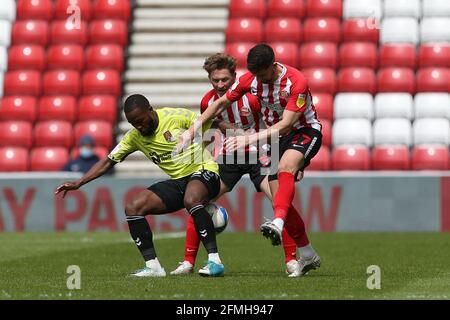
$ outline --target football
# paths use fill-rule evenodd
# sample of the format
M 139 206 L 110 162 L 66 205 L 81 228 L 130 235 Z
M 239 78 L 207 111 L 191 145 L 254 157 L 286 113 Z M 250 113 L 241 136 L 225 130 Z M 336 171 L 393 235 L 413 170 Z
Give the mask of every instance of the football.
M 215 203 L 209 203 L 206 207 L 206 209 L 211 216 L 213 221 L 214 227 L 217 234 L 222 233 L 220 232 L 224 231 L 227 226 L 228 222 L 228 214 L 225 208 Z

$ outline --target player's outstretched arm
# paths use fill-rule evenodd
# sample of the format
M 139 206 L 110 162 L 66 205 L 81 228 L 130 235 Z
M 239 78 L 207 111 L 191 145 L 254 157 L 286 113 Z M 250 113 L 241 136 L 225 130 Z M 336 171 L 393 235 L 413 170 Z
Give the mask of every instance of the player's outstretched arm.
M 68 191 L 80 189 L 79 188 L 83 185 L 103 175 L 117 163 L 113 161 L 106 157 L 99 161 L 84 175 L 79 180 L 70 182 L 66 182 L 57 187 L 56 192 L 55 190 L 55 195 L 61 192 L 64 192 L 63 195 L 64 198 Z

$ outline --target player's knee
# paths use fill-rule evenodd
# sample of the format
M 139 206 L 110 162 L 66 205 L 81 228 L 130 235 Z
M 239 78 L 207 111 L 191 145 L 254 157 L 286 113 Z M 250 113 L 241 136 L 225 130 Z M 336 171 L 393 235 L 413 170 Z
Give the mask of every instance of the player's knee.
M 293 174 L 297 171 L 297 168 L 295 168 L 289 165 L 281 165 L 281 163 L 278 167 L 278 172 L 287 172 Z
M 126 204 L 125 208 L 125 212 L 126 216 L 144 216 L 145 214 L 145 210 L 143 210 L 142 205 L 141 207 L 137 201 L 131 201 L 130 203 Z
M 187 210 L 189 210 L 194 207 L 198 205 L 202 204 L 202 202 L 200 198 L 198 196 L 194 195 L 186 195 L 184 198 L 184 205 Z

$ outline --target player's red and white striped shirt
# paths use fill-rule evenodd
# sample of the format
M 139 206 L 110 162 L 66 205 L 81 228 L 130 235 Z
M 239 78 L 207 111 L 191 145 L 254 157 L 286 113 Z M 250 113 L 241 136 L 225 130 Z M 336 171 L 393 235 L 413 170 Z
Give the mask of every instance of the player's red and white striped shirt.
M 239 101 L 240 98 L 249 92 L 253 95 L 258 97 L 261 104 L 261 112 L 263 116 L 263 120 L 268 128 L 282 119 L 282 115 L 285 109 L 295 112 L 302 112 L 298 122 L 294 126 L 295 128 L 310 127 L 321 131 L 321 125 L 312 101 L 312 97 L 305 77 L 300 71 L 294 68 L 278 63 L 282 68 L 282 72 L 278 79 L 272 84 L 266 84 L 258 82 L 256 77 L 252 73 L 248 72 L 241 76 L 233 85 L 226 94 L 227 98 L 232 102 Z

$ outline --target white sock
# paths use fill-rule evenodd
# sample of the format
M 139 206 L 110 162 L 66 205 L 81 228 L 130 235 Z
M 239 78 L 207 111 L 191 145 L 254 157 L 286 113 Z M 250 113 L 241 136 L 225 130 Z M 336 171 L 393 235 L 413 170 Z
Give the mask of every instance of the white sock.
M 208 261 L 212 261 L 216 263 L 221 264 L 221 261 L 218 253 L 209 253 L 208 256 Z
M 162 268 L 160 264 L 160 263 L 157 258 L 154 259 L 146 261 L 146 266 L 151 269 L 157 269 L 155 270 Z
M 301 257 L 305 258 L 306 259 L 311 259 L 316 253 L 311 244 L 309 244 L 307 245 L 299 248 Z
M 280 218 L 276 218 L 271 222 L 274 224 L 280 229 L 278 230 L 282 230 L 284 226 L 284 220 Z

